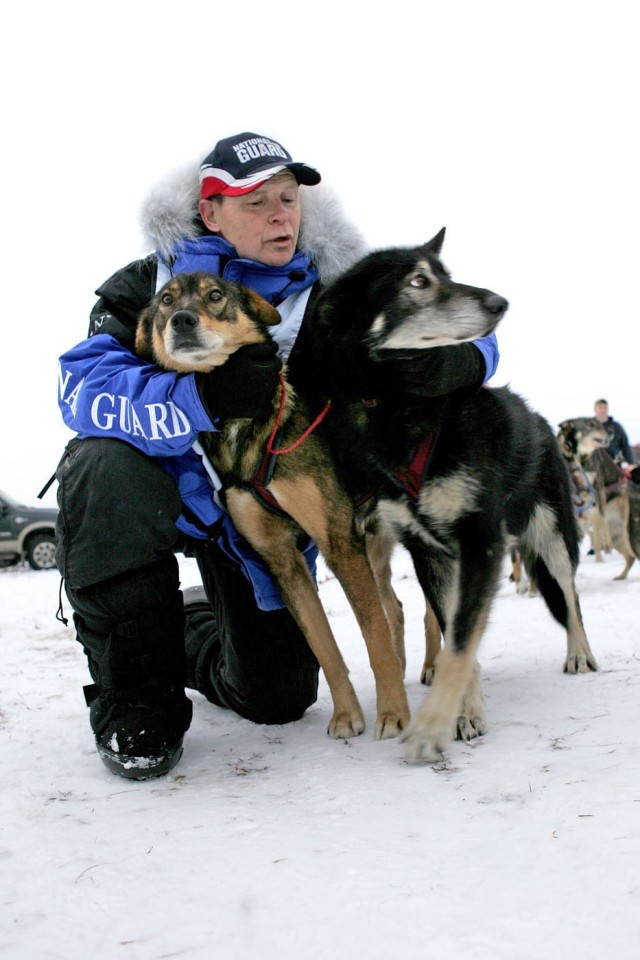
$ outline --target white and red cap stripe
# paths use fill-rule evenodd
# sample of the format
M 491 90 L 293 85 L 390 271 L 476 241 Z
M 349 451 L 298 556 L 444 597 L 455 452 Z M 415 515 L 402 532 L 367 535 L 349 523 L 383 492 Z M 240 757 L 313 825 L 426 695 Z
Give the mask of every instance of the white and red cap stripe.
M 238 196 L 251 192 L 278 173 L 286 169 L 291 171 L 299 184 L 314 185 L 320 182 L 321 177 L 318 171 L 304 163 L 294 162 L 288 151 L 278 141 L 253 133 L 245 132 L 219 141 L 202 163 L 200 169 L 200 186 L 202 199 L 208 199 L 217 195 Z

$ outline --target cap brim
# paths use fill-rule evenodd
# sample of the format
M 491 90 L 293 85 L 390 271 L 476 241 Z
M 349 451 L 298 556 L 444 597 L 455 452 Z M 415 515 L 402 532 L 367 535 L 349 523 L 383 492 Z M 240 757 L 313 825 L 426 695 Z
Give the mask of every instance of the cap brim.
M 291 170 L 299 184 L 306 185 L 317 185 L 321 180 L 321 176 L 318 170 L 303 163 L 293 163 L 285 165 L 287 169 Z

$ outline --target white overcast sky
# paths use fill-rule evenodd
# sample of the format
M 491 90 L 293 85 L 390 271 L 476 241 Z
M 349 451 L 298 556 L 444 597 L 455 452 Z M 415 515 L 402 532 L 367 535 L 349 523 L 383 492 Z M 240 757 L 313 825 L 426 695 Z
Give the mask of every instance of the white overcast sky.
M 57 355 L 84 337 L 95 288 L 118 267 L 145 253 L 138 225 L 139 207 L 149 187 L 184 162 L 203 157 L 218 138 L 246 129 L 280 138 L 296 157 L 317 166 L 371 246 L 418 244 L 447 226 L 444 260 L 457 280 L 492 288 L 509 298 L 512 306 L 498 331 L 503 360 L 494 383 L 508 382 L 555 426 L 562 418 L 592 414 L 595 397 L 605 395 L 634 442 L 640 442 L 637 288 L 640 155 L 637 132 L 639 77 L 635 5 L 630 2 L 469 0 L 293 3 L 141 0 L 95 4 L 60 1 L 13 4 L 3 14 L 2 246 L 4 323 L 0 397 L 3 441 L 0 488 L 30 503 L 53 470 L 70 433 L 63 427 L 56 400 Z

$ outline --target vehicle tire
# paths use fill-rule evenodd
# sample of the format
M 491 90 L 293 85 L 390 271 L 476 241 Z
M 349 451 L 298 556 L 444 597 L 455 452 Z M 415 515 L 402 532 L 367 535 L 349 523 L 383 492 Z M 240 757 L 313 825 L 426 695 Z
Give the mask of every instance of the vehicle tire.
M 53 534 L 44 533 L 31 537 L 28 541 L 25 547 L 27 560 L 32 569 L 37 570 L 46 570 L 56 568 L 55 555 L 55 550 L 56 542 Z

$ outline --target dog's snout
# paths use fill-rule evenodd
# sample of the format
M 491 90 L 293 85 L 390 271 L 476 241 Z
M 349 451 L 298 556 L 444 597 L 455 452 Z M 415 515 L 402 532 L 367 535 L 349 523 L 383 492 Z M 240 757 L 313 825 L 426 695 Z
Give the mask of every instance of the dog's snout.
M 488 291 L 483 301 L 483 306 L 496 317 L 502 316 L 507 310 L 509 305 L 507 300 L 498 294 Z
M 185 331 L 198 325 L 198 318 L 196 314 L 189 310 L 182 309 L 175 312 L 171 318 L 171 324 L 174 329 L 178 331 Z

